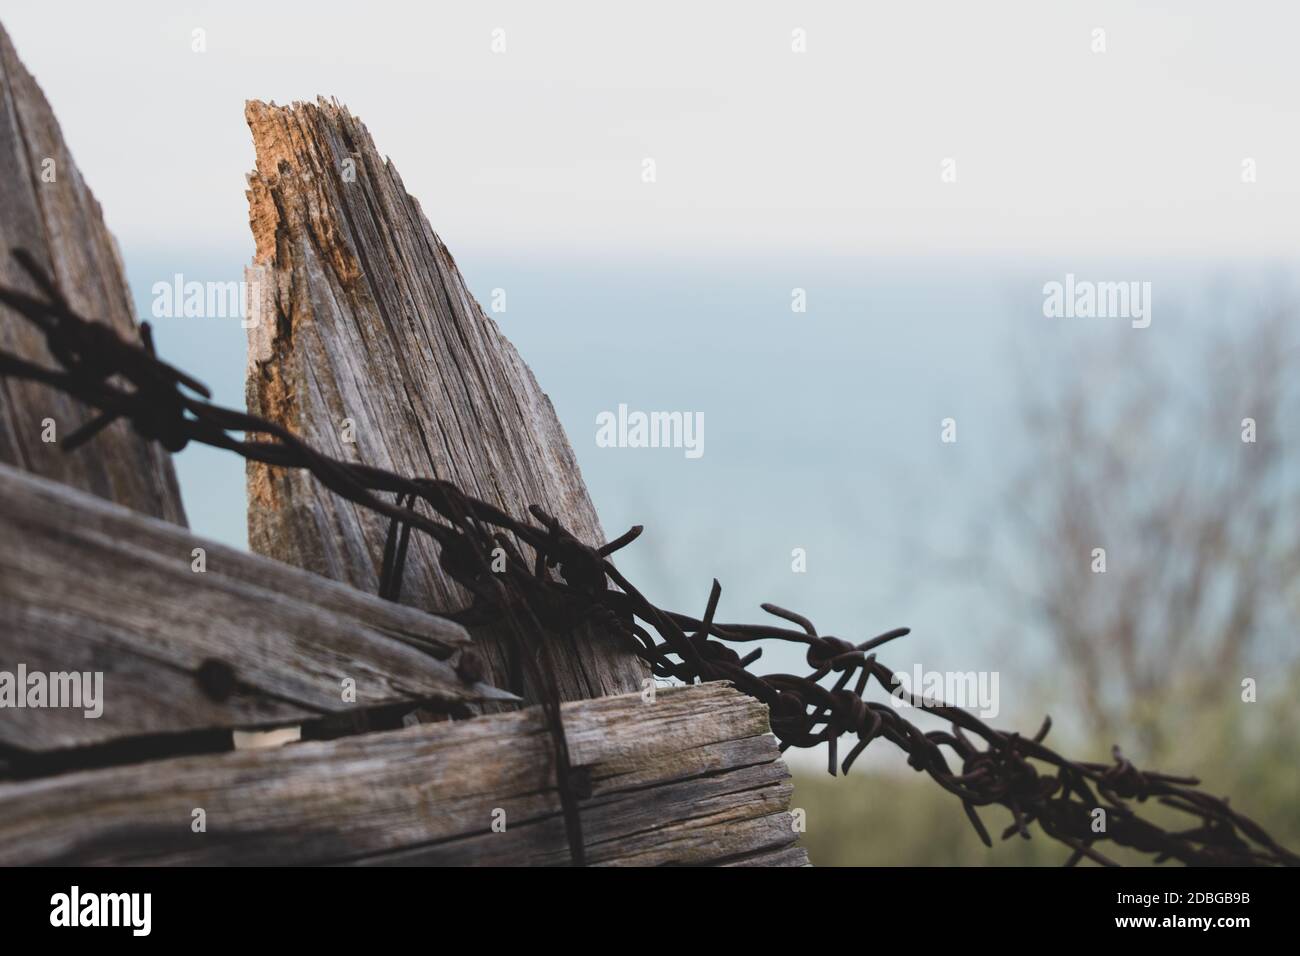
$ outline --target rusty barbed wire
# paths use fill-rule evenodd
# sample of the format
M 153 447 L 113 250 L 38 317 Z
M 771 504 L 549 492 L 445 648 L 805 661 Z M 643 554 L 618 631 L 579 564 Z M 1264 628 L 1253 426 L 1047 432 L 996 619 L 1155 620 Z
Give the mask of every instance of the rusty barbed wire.
M 722 589 L 714 580 L 701 618 L 658 608 L 607 559 L 641 535 L 641 525 L 600 546 L 586 545 L 535 504 L 527 510 L 536 523 L 524 522 L 436 477 L 414 478 L 326 456 L 274 422 L 213 404 L 206 386 L 156 357 L 148 322 L 141 325 L 142 344 L 130 343 L 106 325 L 77 316 L 33 257 L 18 249 L 13 255 L 45 297 L 0 287 L 0 300 L 40 328 L 60 369 L 49 369 L 0 350 L 0 373 L 57 388 L 100 412 L 62 443 L 70 451 L 118 419 L 127 419 L 138 433 L 175 453 L 193 441 L 234 452 L 243 458 L 278 467 L 306 469 L 334 493 L 391 519 L 382 560 L 380 595 L 397 600 L 410 532 L 419 530 L 437 541 L 441 568 L 473 596 L 470 607 L 446 616 L 463 620 L 504 617 L 527 652 L 519 655 L 537 687 L 556 748 L 557 783 L 574 863 L 584 861 L 579 811 L 581 779 L 569 765 L 553 671 L 539 639 L 547 630 L 591 623 L 624 641 L 660 677 L 692 682 L 724 680 L 767 705 L 780 750 L 827 745 L 830 773 L 847 772 L 870 743 L 881 738 L 906 754 L 908 764 L 957 798 L 983 843 L 993 845 L 978 809 L 1001 806 L 1012 818 L 1000 836 L 1029 838 L 1032 823 L 1071 850 L 1066 866 L 1086 860 L 1116 866 L 1095 845 L 1106 841 L 1148 855 L 1157 863 L 1173 859 L 1188 865 L 1300 865 L 1300 857 L 1280 845 L 1259 825 L 1199 788 L 1199 780 L 1138 769 L 1114 747 L 1110 764 L 1069 760 L 1044 744 L 1051 718 L 1031 737 L 996 730 L 966 710 L 900 691 L 894 672 L 876 659 L 876 649 L 910 632 L 900 627 L 857 644 L 819 632 L 808 618 L 768 603 L 762 609 L 792 626 L 719 623 L 714 619 Z M 762 649 L 742 655 L 736 648 L 763 639 L 805 645 L 810 674 L 754 674 L 749 669 Z M 923 731 L 901 714 L 898 707 L 865 698 L 873 678 L 887 694 L 948 722 L 950 730 Z M 1150 800 L 1186 815 L 1194 826 L 1170 831 L 1139 815 L 1133 806 Z M 507 555 L 505 570 L 493 571 L 487 557 L 498 547 Z M 1105 831 L 1093 830 L 1094 811 L 1106 810 Z M 856 738 L 840 762 L 839 741 Z M 434 516 L 416 510 L 420 501 Z

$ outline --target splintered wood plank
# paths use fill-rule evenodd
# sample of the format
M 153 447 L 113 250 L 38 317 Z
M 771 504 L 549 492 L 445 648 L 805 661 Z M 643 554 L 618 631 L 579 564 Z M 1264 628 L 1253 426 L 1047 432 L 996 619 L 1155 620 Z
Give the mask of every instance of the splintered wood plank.
M 445 705 L 511 697 L 507 693 L 457 677 L 456 663 L 471 645 L 467 633 L 456 624 L 360 592 L 293 567 L 206 541 L 176 526 L 0 464 L 0 744 L 27 754 L 141 736 L 214 728 L 273 726 L 409 700 L 425 700 Z M 102 672 L 101 716 L 86 717 L 86 707 L 19 707 L 5 693 L 30 694 L 30 687 L 14 687 L 20 666 L 29 674 Z M 345 700 L 344 679 L 355 681 L 355 698 Z M 202 549 L 203 572 L 196 571 L 195 549 Z
M 539 707 L 524 711 L 259 751 L 182 758 L 0 785 L 0 864 L 416 864 L 565 865 L 569 856 L 552 767 L 553 751 Z M 801 865 L 808 859 L 794 843 L 788 774 L 768 729 L 766 707 L 723 683 L 660 690 L 652 702 L 632 694 L 562 705 L 562 714 L 573 763 L 589 775 L 592 795 L 579 801 L 588 861 L 596 865 L 706 864 L 744 862 Z M 191 827 L 195 808 L 205 810 L 206 832 L 196 834 Z
M 27 250 L 54 279 L 64 298 L 83 317 L 104 322 L 128 339 L 139 340 L 134 310 L 115 241 L 105 226 L 99 206 L 72 159 L 52 111 L 38 85 L 19 60 L 9 36 L 0 25 L 0 284 L 36 295 L 38 291 L 10 254 L 15 247 Z M 73 399 L 44 385 L 0 377 L 0 461 L 85 490 L 143 513 L 184 525 L 186 520 L 170 456 L 158 445 L 143 439 L 124 421 L 116 422 L 84 446 L 65 454 L 59 442 L 96 414 Z M 26 359 L 58 369 L 39 331 L 10 308 L 0 304 L 0 348 Z M 56 441 L 45 442 L 46 420 L 52 420 Z
M 334 102 L 284 107 L 250 101 L 245 110 L 256 150 L 256 171 L 249 176 L 250 221 L 256 242 L 255 264 L 247 271 L 261 320 L 250 332 L 247 396 L 250 411 L 285 425 L 328 453 L 401 473 L 449 479 L 468 492 L 521 517 L 530 503 L 541 506 L 587 544 L 606 541 L 562 426 L 530 370 L 469 292 L 457 266 L 390 162 L 381 158 L 363 124 Z M 377 589 L 387 521 L 334 496 L 308 475 L 249 464 L 249 541 L 254 550 L 372 592 Z M 627 645 L 584 631 L 547 636 L 563 698 L 578 699 L 639 689 L 647 671 Z M 427 610 L 448 612 L 468 604 L 468 595 L 439 567 L 435 546 L 425 535 L 413 535 L 401 600 Z M 490 628 L 471 631 L 486 655 L 492 683 L 506 687 L 508 671 L 499 633 Z

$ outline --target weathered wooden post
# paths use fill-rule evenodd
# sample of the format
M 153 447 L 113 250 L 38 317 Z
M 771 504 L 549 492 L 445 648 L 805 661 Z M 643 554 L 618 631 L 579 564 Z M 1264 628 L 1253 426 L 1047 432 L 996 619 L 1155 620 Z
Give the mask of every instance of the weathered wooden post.
M 54 279 L 73 310 L 105 322 L 124 335 L 138 337 L 132 302 L 115 241 L 104 224 L 99 206 L 68 151 L 57 122 L 41 90 L 17 56 L 6 30 L 0 25 L 0 251 L 0 284 L 36 293 L 28 277 L 9 256 L 12 248 L 26 249 Z M 184 525 L 185 516 L 170 456 L 162 448 L 136 435 L 127 422 L 117 421 L 96 437 L 94 446 L 66 454 L 62 443 L 95 414 L 65 394 L 40 384 L 0 378 L 0 461 L 97 494 L 141 512 Z M 0 304 L 0 347 L 17 356 L 48 364 L 52 362 L 41 333 Z
M 514 515 L 538 504 L 587 544 L 606 540 L 563 429 L 529 368 L 472 297 L 453 259 L 390 163 L 380 157 L 366 128 L 343 107 L 323 100 L 281 107 L 251 101 L 245 110 L 257 153 L 257 169 L 249 178 L 250 221 L 256 241 L 255 265 L 247 271 L 259 323 L 249 332 L 248 410 L 282 424 L 330 454 L 410 475 L 444 478 Z M 377 589 L 387 520 L 330 493 L 307 475 L 249 464 L 250 541 L 254 550 L 372 592 Z M 586 630 L 547 635 L 563 699 L 582 699 L 638 690 L 648 672 L 628 647 Z M 468 595 L 440 568 L 434 543 L 423 535 L 412 538 L 401 600 L 429 611 L 453 612 L 468 603 Z M 490 683 L 510 686 L 504 641 L 496 627 L 470 628 L 489 665 Z M 532 689 L 512 687 L 532 700 Z

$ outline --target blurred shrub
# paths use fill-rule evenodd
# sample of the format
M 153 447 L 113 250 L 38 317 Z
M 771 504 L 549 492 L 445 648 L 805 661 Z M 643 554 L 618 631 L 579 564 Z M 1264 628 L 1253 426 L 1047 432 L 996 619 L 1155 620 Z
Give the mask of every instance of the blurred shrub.
M 923 774 L 907 770 L 899 758 L 900 771 L 855 771 L 845 778 L 807 770 L 796 773 L 793 806 L 805 809 L 807 829 L 800 839 L 815 866 L 997 866 L 1062 865 L 1070 852 L 1034 827 L 1032 839 L 997 840 L 1010 817 L 1002 808 L 983 808 L 980 814 L 996 843 L 992 849 L 985 848 L 966 819 L 959 801 Z M 1233 808 L 1261 824 L 1282 845 L 1300 852 L 1300 803 L 1296 795 L 1300 777 L 1300 728 L 1295 701 L 1300 697 L 1300 671 L 1270 676 L 1258 703 L 1244 704 L 1236 697 L 1216 701 L 1181 696 L 1173 684 L 1161 708 L 1163 752 L 1140 755 L 1125 748 L 1141 767 L 1199 776 L 1209 793 L 1231 796 Z M 1099 761 L 1107 759 L 1112 741 L 1075 745 L 1058 738 L 1053 745 L 1068 756 Z M 1190 827 L 1189 818 L 1149 802 L 1138 811 L 1163 826 Z M 1149 858 L 1102 844 L 1098 848 L 1113 860 L 1129 865 L 1150 864 Z

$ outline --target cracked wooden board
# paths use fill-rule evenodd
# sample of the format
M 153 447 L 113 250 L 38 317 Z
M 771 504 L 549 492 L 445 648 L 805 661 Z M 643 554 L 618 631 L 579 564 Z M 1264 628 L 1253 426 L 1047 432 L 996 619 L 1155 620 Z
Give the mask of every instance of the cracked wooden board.
M 457 624 L 362 593 L 298 569 L 198 538 L 181 527 L 147 517 L 82 492 L 0 465 L 0 670 L 15 676 L 20 664 L 29 673 L 102 672 L 102 715 L 87 718 L 84 708 L 7 706 L 0 713 L 0 745 L 29 753 L 92 745 L 143 735 L 170 734 L 214 728 L 275 726 L 408 700 L 426 700 L 445 705 L 511 697 L 491 686 L 465 683 L 456 673 L 457 657 L 471 648 L 469 635 Z M 211 688 L 213 673 L 232 681 L 226 696 Z M 343 680 L 355 681 L 355 700 L 345 700 Z M 202 549 L 203 572 L 196 572 L 195 548 Z
M 553 750 L 540 708 L 267 750 L 182 758 L 0 785 L 0 863 L 173 864 L 562 865 L 570 858 L 553 773 Z M 579 802 L 588 861 L 595 865 L 806 864 L 806 853 L 796 845 L 789 805 L 791 786 L 762 704 L 722 683 L 660 689 L 651 703 L 637 693 L 565 704 L 562 711 L 572 762 L 589 776 L 591 793 Z M 205 810 L 206 832 L 192 832 L 193 810 Z

